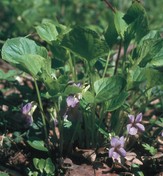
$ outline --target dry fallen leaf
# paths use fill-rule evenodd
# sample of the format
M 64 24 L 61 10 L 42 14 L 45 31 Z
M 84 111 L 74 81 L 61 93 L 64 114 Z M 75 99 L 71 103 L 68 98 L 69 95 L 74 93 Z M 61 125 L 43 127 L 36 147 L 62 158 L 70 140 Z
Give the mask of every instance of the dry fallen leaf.
M 134 157 L 135 159 L 137 155 L 135 154 L 137 153 L 131 152 L 127 152 L 126 155 L 125 159 L 128 161 L 130 161 L 134 159 Z
M 137 156 L 136 153 L 132 152 L 127 152 L 125 159 L 127 160 L 126 163 L 127 165 L 131 166 L 133 164 L 143 165 L 143 163 L 137 158 L 135 157 Z
M 80 149 L 76 147 L 76 151 L 81 153 L 82 156 L 86 159 L 91 162 L 94 162 L 96 159 L 96 154 L 94 149 Z

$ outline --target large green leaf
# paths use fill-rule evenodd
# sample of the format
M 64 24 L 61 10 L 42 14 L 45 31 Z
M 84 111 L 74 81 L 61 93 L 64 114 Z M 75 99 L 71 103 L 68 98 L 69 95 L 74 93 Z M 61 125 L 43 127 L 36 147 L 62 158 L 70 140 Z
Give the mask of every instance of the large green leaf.
M 135 0 L 132 4 L 130 8 L 128 9 L 126 14 L 124 15 L 124 19 L 128 25 L 127 32 L 125 34 L 125 40 L 128 44 L 134 37 L 136 40 L 136 41 L 140 41 L 140 39 L 148 33 L 149 29 L 148 25 L 148 21 L 147 17 L 146 12 L 141 3 L 140 3 Z
M 44 58 L 39 55 L 25 54 L 27 55 L 23 55 L 20 59 L 19 57 L 17 60 L 19 63 L 18 68 L 30 74 L 35 77 L 36 77 L 39 72 L 41 72 L 41 68 L 43 68 L 45 64 L 45 58 Z
M 117 31 L 115 27 L 114 20 L 114 15 L 112 14 L 109 15 L 109 21 L 108 19 L 109 23 L 108 26 L 104 35 L 107 43 L 109 46 L 110 47 L 111 47 L 118 42 L 118 35 Z
M 147 35 L 142 38 L 138 46 L 135 50 L 133 54 L 134 61 L 135 61 L 134 65 L 136 66 L 138 65 L 142 67 L 144 67 L 158 55 L 159 52 L 161 55 L 161 49 L 163 46 L 163 39 L 161 39 L 159 33 L 155 31 L 152 31 L 147 34 Z
M 102 102 L 113 98 L 120 94 L 120 93 L 124 87 L 126 83 L 126 81 L 122 78 L 118 76 L 114 76 L 110 78 L 102 78 L 98 80 L 94 83 L 94 88 L 96 96 L 95 97 L 95 101 L 98 102 Z
M 16 38 L 8 39 L 5 43 L 2 48 L 2 58 L 7 61 L 11 63 L 18 64 L 18 63 L 17 59 L 21 58 L 24 55 L 28 54 L 39 55 L 45 58 L 47 58 L 48 54 L 47 55 L 47 50 L 43 47 L 38 46 L 34 41 L 24 37 L 18 37 Z
M 163 46 L 163 40 L 161 39 L 156 39 L 158 40 L 152 39 L 147 39 L 149 40 L 145 40 L 143 43 L 143 44 L 138 47 L 139 59 L 141 60 L 139 64 L 142 67 L 146 66 L 146 64 L 152 60 L 157 54 L 161 49 Z
M 42 24 L 38 25 L 36 28 L 36 30 L 41 39 L 46 40 L 44 41 L 50 42 L 57 39 L 58 33 L 58 32 L 55 25 L 54 24 L 47 21 L 43 21 Z
M 17 37 L 19 38 L 8 39 L 5 43 L 2 48 L 2 58 L 8 62 L 14 65 L 18 68 L 31 74 L 34 76 L 36 76 L 41 70 L 42 67 L 43 69 L 45 62 L 45 61 L 48 57 L 47 50 L 43 47 L 38 46 L 35 42 L 29 39 L 22 37 Z
M 99 58 L 100 57 L 107 54 L 108 52 L 108 47 L 107 43 L 103 40 L 101 40 L 97 33 L 92 30 L 85 28 L 80 27 L 76 27 L 69 32 L 69 33 L 64 36 L 61 45 L 62 45 L 76 54 L 82 58 L 86 59 L 88 61 Z
M 115 27 L 117 31 L 117 33 L 121 36 L 122 40 L 124 38 L 124 34 L 127 29 L 127 24 L 123 18 L 124 14 L 122 12 L 118 11 L 116 11 L 114 15 L 114 21 Z

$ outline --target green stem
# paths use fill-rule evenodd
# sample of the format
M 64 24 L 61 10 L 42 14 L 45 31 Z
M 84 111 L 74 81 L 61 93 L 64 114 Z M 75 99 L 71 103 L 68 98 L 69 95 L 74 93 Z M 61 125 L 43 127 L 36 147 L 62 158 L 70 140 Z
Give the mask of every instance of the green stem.
M 91 113 L 92 111 L 91 116 L 91 124 L 92 122 L 91 127 L 92 127 L 91 134 L 92 145 L 94 148 L 95 142 L 95 135 L 96 137 L 95 130 L 95 124 L 96 112 L 95 114 L 96 108 L 96 103 L 94 103 L 92 104 Z M 88 64 L 90 75 L 89 80 L 90 78 L 90 87 L 93 94 L 95 94 L 94 87 L 95 78 L 94 77 L 94 71 L 91 66 L 90 62 L 88 62 Z
M 126 74 L 126 64 L 127 52 L 127 48 L 129 47 L 124 47 L 124 53 L 122 67 L 123 73 Z
M 71 71 L 72 71 L 73 79 L 74 82 L 77 82 L 77 78 L 76 73 L 75 64 L 73 58 L 71 56 L 70 52 L 68 53 L 69 55 L 69 63 Z
M 94 103 L 92 109 L 92 146 L 95 147 L 96 141 L 95 142 L 96 138 L 95 140 L 96 133 L 95 129 L 96 125 L 95 127 L 96 123 L 95 119 L 96 117 L 95 113 L 96 109 L 96 103 Z
M 104 78 L 106 73 L 109 61 L 111 52 L 109 52 L 107 58 L 106 65 L 105 63 L 105 68 L 103 73 L 102 78 Z
M 46 120 L 44 119 L 46 119 L 43 109 L 43 107 L 40 95 L 40 91 L 39 91 L 37 83 L 35 78 L 34 77 L 34 82 L 37 94 L 39 105 L 39 106 L 41 113 L 42 120 L 44 129 L 45 137 L 46 141 L 48 141 L 48 134 L 46 124 Z
M 60 135 L 59 144 L 60 156 L 62 156 L 63 148 L 63 122 L 60 116 L 58 117 L 59 123 L 59 127 Z
M 76 125 L 76 127 L 74 131 L 71 139 L 69 144 L 68 151 L 68 152 L 72 152 L 71 151 L 72 144 L 76 135 L 79 130 L 78 130 L 80 125 L 80 121 L 79 119 Z

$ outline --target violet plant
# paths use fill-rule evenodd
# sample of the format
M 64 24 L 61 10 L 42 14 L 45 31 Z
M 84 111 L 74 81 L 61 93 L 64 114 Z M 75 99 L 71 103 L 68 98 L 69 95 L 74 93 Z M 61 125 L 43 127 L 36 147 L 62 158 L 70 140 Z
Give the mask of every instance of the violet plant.
M 145 129 L 144 125 L 141 124 L 142 118 L 142 113 L 138 114 L 136 117 L 133 115 L 128 115 L 129 117 L 129 124 L 127 126 L 127 132 L 131 135 L 135 135 L 139 132 L 144 132 L 145 130 Z
M 125 140 L 123 136 L 122 137 L 118 138 L 120 137 L 112 137 L 110 142 L 111 144 L 111 148 L 109 150 L 109 157 L 111 157 L 115 160 L 117 160 L 121 157 L 120 156 L 124 157 L 126 156 L 126 152 L 124 148 Z
M 109 152 L 109 156 L 116 160 L 121 157 L 125 157 L 127 150 L 126 146 L 130 145 L 127 140 L 127 135 L 131 135 L 135 136 L 140 131 L 142 135 L 146 132 L 142 120 L 142 113 L 138 112 L 145 112 L 146 108 L 154 97 L 152 91 L 156 85 L 163 84 L 160 68 L 159 56 L 162 54 L 162 49 L 163 41 L 158 31 L 149 31 L 147 15 L 141 3 L 134 1 L 131 6 L 125 14 L 111 7 L 112 12 L 111 19 L 114 22 L 101 35 L 91 29 L 77 26 L 67 27 L 62 25 L 57 22 L 54 24 L 50 21 L 45 19 L 36 27 L 37 35 L 48 44 L 48 48 L 37 45 L 36 42 L 25 37 L 12 38 L 7 40 L 2 49 L 2 58 L 16 67 L 32 76 L 34 83 L 37 96 L 38 106 L 42 121 L 42 127 L 44 130 L 44 137 L 35 141 L 29 138 L 29 144 L 36 149 L 51 152 L 51 149 L 57 148 L 60 158 L 65 151 L 72 152 L 73 146 L 77 143 L 79 148 L 98 148 L 110 142 Z M 65 114 L 67 114 L 67 107 L 71 116 L 77 120 L 70 126 L 64 126 Z M 22 113 L 30 117 L 30 125 L 34 119 L 29 114 L 32 105 L 29 103 L 22 108 Z M 77 70 L 76 65 L 79 60 L 83 64 L 84 76 L 79 78 L 80 71 Z M 47 108 L 44 104 L 45 100 L 50 102 L 48 109 L 55 110 L 55 115 L 47 115 Z M 52 63 L 55 64 L 59 59 L 62 63 L 62 67 L 52 68 Z M 69 85 L 68 81 L 81 82 L 83 86 Z M 49 138 L 49 131 L 51 130 L 57 134 Z M 43 92 L 37 82 L 41 82 L 44 86 Z M 119 47 L 115 58 L 115 54 L 114 46 Z M 99 63 L 104 71 L 102 72 L 97 66 Z M 57 126 L 57 132 L 52 128 Z M 135 114 L 140 113 L 136 116 L 126 114 Z M 39 141 L 41 146 L 35 145 Z M 105 139 L 108 133 L 110 138 Z M 158 78 L 153 80 L 153 75 Z M 67 143 L 71 144 L 67 149 Z M 54 123 L 51 127 L 52 118 Z M 128 51 L 132 45 L 131 52 Z M 67 120 L 72 120 L 66 116 Z M 109 124 L 105 122 L 109 119 Z M 123 55 L 120 54 L 123 49 Z M 52 57 L 48 54 L 49 51 Z M 107 116 L 110 112 L 110 117 Z M 129 123 L 127 123 L 129 116 Z M 52 28 L 56 30 L 50 30 Z

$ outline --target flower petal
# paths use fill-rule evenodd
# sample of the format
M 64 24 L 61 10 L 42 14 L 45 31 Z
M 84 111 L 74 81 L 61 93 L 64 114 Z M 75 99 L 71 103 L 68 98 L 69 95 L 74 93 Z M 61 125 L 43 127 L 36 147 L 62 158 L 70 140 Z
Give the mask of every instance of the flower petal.
M 28 128 L 32 125 L 33 121 L 33 117 L 29 115 L 23 114 L 22 118 L 23 117 L 24 118 L 24 122 L 23 126 L 26 128 Z
M 135 117 L 134 115 L 128 115 L 129 119 L 130 124 L 131 123 L 134 123 Z
M 119 141 L 122 148 L 124 146 L 125 140 L 124 141 L 124 136 L 122 136 L 123 137 L 120 137 Z
M 129 134 L 130 129 L 132 126 L 132 124 L 128 124 L 127 127 L 127 131 Z
M 74 108 L 79 102 L 79 101 L 76 97 L 72 96 L 68 96 L 66 100 L 68 108 L 69 107 L 70 107 Z
M 28 103 L 21 108 L 21 112 L 24 114 L 28 114 L 32 107 L 32 103 Z
M 127 132 L 131 135 L 136 135 L 138 131 L 138 129 L 134 127 L 131 127 L 129 131 Z
M 122 147 L 118 149 L 118 153 L 123 157 L 127 156 L 126 155 L 126 150 L 125 152 L 124 147 L 123 149 Z
M 119 138 L 117 137 L 112 137 L 111 142 L 110 142 L 112 147 L 116 147 L 116 146 L 120 145 Z
M 110 148 L 112 149 L 109 149 L 109 158 L 111 158 L 113 156 L 114 148 Z
M 136 117 L 135 122 L 141 122 L 142 120 L 142 113 L 139 113 Z
M 112 158 L 114 159 L 118 159 L 120 156 L 117 152 L 113 152 Z
M 144 125 L 140 124 L 141 123 L 136 123 L 135 125 L 138 129 L 138 130 L 142 132 L 146 130 L 145 129 Z

